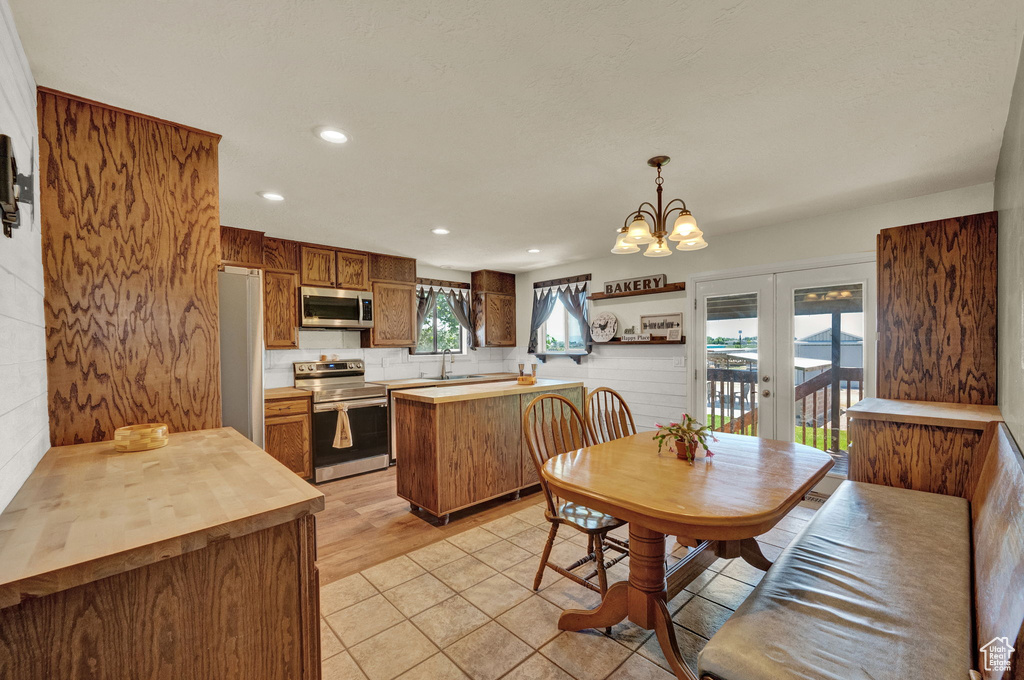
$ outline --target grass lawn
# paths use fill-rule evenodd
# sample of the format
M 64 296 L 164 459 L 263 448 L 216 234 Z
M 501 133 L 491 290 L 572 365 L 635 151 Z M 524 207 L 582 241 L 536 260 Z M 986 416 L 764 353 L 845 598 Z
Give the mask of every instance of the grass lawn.
M 809 425 L 806 429 L 806 441 L 804 438 L 804 427 L 795 427 L 795 436 L 794 441 L 814 447 L 824 451 L 828 450 L 830 432 L 820 427 L 817 430 L 816 438 L 813 430 Z M 848 435 L 846 430 L 839 430 L 839 449 L 842 451 L 848 451 Z M 721 426 L 730 421 L 729 418 L 715 415 L 711 418 L 711 422 L 715 430 L 720 430 Z M 748 426 L 742 434 L 752 435 L 753 426 Z

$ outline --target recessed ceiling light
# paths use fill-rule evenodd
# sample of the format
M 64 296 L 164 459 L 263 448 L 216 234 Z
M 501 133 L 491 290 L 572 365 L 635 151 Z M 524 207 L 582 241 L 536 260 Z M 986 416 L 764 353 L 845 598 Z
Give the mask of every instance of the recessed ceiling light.
M 280 194 L 273 192 L 268 192 L 260 192 L 257 194 L 267 200 L 276 202 L 283 201 L 284 197 Z
M 432 228 L 431 232 L 436 235 L 446 235 L 450 233 L 449 229 L 441 227 Z
M 526 251 L 531 254 L 536 254 L 541 252 L 540 249 L 535 248 L 531 248 Z
M 323 140 L 331 143 L 338 144 L 346 143 L 349 139 L 348 135 L 339 129 L 327 127 L 317 128 L 317 135 Z

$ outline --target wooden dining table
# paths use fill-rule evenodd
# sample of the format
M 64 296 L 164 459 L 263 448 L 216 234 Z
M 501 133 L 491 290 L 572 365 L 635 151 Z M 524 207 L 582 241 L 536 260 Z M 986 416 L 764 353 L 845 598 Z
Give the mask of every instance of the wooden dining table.
M 716 434 L 718 441 L 710 444 L 714 457 L 695 460 L 694 464 L 676 457 L 674 448 L 660 451 L 650 432 L 641 433 L 554 456 L 544 464 L 542 472 L 550 491 L 560 497 L 629 522 L 629 580 L 612 584 L 598 607 L 592 610 L 567 610 L 559 617 L 559 628 L 566 631 L 609 627 L 627 618 L 638 626 L 655 631 L 665 657 L 678 679 L 697 680 L 681 657 L 667 603 L 718 558 L 741 558 L 758 569 L 767 570 L 772 564 L 761 551 L 755 537 L 769 531 L 804 498 L 834 464 L 832 458 L 820 450 L 799 444 L 732 434 Z M 691 547 L 683 559 L 666 568 L 666 536 L 674 536 Z

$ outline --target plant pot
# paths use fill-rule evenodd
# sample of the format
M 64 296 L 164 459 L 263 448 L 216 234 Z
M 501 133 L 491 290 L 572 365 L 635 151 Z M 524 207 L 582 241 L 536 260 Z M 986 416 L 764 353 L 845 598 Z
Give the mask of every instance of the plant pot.
M 705 453 L 703 447 L 699 446 L 697 442 L 690 442 L 683 440 L 676 440 L 675 443 L 678 458 L 691 461 L 705 458 Z

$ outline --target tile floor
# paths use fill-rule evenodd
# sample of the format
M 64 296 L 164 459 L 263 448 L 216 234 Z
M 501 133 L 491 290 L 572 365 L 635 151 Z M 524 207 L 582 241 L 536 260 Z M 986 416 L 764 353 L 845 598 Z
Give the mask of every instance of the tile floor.
M 654 634 L 627 622 L 616 625 L 608 636 L 603 631 L 559 632 L 556 621 L 564 608 L 592 608 L 601 597 L 548 569 L 538 594 L 531 589 L 548 528 L 541 503 L 321 587 L 321 635 L 323 680 L 452 680 L 468 678 L 475 680 L 627 680 L 672 679 Z M 739 560 L 719 560 L 669 603 L 680 648 L 687 663 L 695 670 L 697 653 L 753 589 L 764 573 Z M 803 504 L 759 540 L 766 557 L 774 559 L 812 515 L 817 504 Z M 586 536 L 564 526 L 552 551 L 552 560 L 567 565 L 584 555 Z M 628 559 L 609 570 L 609 582 L 628 578 Z M 675 561 L 686 549 L 678 548 L 666 558 Z

